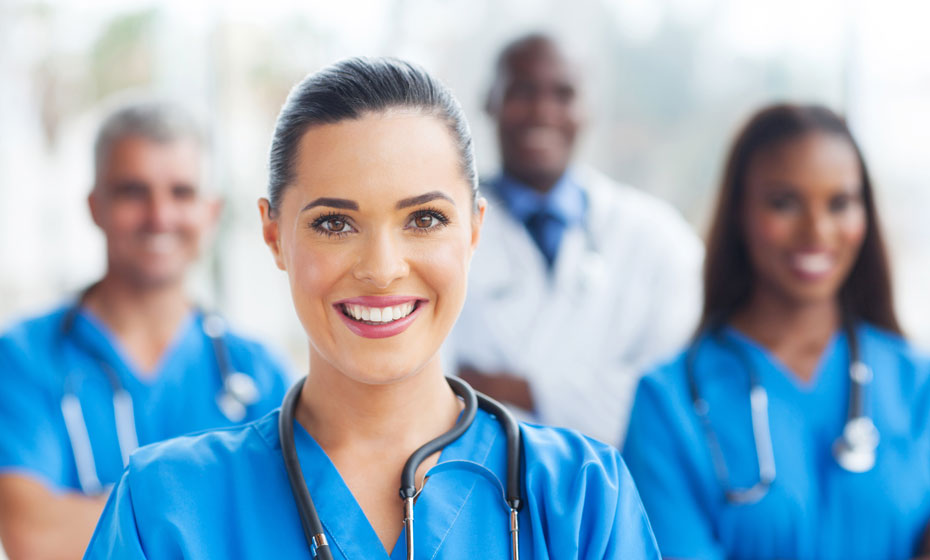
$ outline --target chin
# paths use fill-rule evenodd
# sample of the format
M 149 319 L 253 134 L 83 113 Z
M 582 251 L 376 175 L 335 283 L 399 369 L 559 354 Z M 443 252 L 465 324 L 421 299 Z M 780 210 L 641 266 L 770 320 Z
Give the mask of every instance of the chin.
M 408 380 L 423 370 L 427 362 L 401 363 L 396 363 L 385 365 L 384 361 L 376 359 L 358 359 L 348 363 L 342 369 L 347 376 L 356 381 L 368 385 L 390 385 Z

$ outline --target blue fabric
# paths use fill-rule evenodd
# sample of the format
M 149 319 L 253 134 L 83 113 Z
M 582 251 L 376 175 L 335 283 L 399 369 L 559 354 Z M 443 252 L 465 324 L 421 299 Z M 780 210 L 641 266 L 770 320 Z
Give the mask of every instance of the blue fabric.
M 191 558 L 228 558 L 249 559 L 310 558 L 280 452 L 277 411 L 252 424 L 177 439 L 138 450 L 110 498 L 86 554 L 86 559 Z M 521 558 L 658 559 L 658 551 L 636 490 L 617 450 L 569 431 L 521 425 L 525 454 L 525 504 L 520 513 Z M 510 558 L 509 514 L 501 492 L 506 463 L 505 438 L 496 420 L 480 410 L 475 421 L 461 438 L 444 449 L 415 505 L 415 549 L 417 558 Z M 295 422 L 295 441 L 303 472 L 335 559 L 404 559 L 406 537 L 402 534 L 389 556 L 333 464 L 308 433 Z M 398 500 L 398 524 L 403 514 Z
M 509 213 L 517 220 L 524 224 L 550 266 L 555 261 L 563 234 L 566 228 L 583 226 L 587 210 L 587 200 L 584 190 L 572 177 L 570 173 L 565 173 L 548 193 L 541 193 L 505 174 L 501 175 L 491 183 L 496 193 L 504 203 Z
M 141 378 L 120 348 L 112 333 L 90 313 L 83 310 L 77 314 L 71 332 L 63 337 L 62 323 L 70 304 L 46 315 L 15 325 L 0 338 L 0 445 L 0 472 L 14 472 L 38 478 L 54 489 L 80 489 L 76 465 L 61 410 L 66 376 L 81 402 L 100 481 L 103 485 L 116 483 L 123 469 L 116 431 L 111 385 L 94 352 L 111 367 L 133 400 L 135 422 L 140 446 L 187 433 L 232 424 L 218 409 L 216 398 L 221 386 L 219 367 L 210 340 L 203 332 L 200 315 L 191 312 L 150 378 Z M 229 332 L 225 338 L 234 368 L 253 376 L 262 398 L 249 409 L 246 421 L 259 418 L 280 404 L 288 383 L 284 368 L 263 346 Z
M 844 426 L 848 403 L 848 345 L 845 335 L 834 335 L 810 383 L 799 382 L 771 353 L 731 328 L 700 338 L 695 376 L 703 398 L 709 402 L 709 417 L 719 441 L 733 487 L 748 487 L 759 480 L 750 419 L 748 374 L 731 347 L 735 344 L 746 350 L 768 394 L 771 432 L 777 475 L 769 493 L 758 502 L 747 505 L 727 504 L 714 471 L 706 436 L 693 409 L 686 382 L 684 355 L 643 378 L 638 390 L 623 454 L 641 494 L 664 556 L 678 558 L 904 559 L 912 557 L 920 535 L 930 520 L 930 359 L 917 353 L 899 337 L 864 324 L 857 329 L 862 360 L 874 369 L 874 381 L 868 391 L 867 409 L 880 433 L 876 467 L 864 474 L 847 473 L 837 465 L 830 449 Z

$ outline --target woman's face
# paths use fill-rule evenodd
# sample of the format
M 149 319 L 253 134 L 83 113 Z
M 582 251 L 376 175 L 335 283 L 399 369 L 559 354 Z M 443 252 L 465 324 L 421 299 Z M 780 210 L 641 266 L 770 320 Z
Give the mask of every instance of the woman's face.
M 327 364 L 347 377 L 366 383 L 389 383 L 411 376 L 433 361 L 438 367 L 438 350 L 460 312 L 464 300 L 469 262 L 477 244 L 484 210 L 483 200 L 477 213 L 473 209 L 471 189 L 462 172 L 458 150 L 446 124 L 434 116 L 397 110 L 309 128 L 300 141 L 294 168 L 294 180 L 284 193 L 278 212 L 271 218 L 266 200 L 260 201 L 265 239 L 279 267 L 288 273 L 293 300 L 300 320 L 310 340 L 312 367 Z
M 863 198 L 862 176 L 856 152 L 848 140 L 838 135 L 813 132 L 759 151 L 751 160 L 747 171 L 743 223 L 748 251 L 755 275 L 755 289 L 764 291 L 789 304 L 798 305 L 835 300 L 859 253 L 866 231 L 867 221 Z

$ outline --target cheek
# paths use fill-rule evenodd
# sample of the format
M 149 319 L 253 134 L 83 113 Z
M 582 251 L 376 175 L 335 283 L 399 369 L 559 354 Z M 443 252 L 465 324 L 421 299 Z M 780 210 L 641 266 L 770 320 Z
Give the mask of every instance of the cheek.
M 293 294 L 295 301 L 311 304 L 316 301 L 320 305 L 328 290 L 338 279 L 341 275 L 344 267 L 343 262 L 345 253 L 328 251 L 324 249 L 293 246 L 287 247 L 287 268 Z
M 137 205 L 126 203 L 114 204 L 111 208 L 105 223 L 106 229 L 116 231 L 131 231 L 138 228 L 144 221 L 144 211 Z
M 416 269 L 418 274 L 423 280 L 438 296 L 448 306 L 452 305 L 460 307 L 464 299 L 465 289 L 467 281 L 468 258 L 470 251 L 469 239 L 463 236 L 457 237 L 441 244 L 419 251 L 416 258 Z
M 794 226 L 790 219 L 771 212 L 759 211 L 747 214 L 746 235 L 751 252 L 756 253 L 762 251 L 776 249 L 792 240 Z
M 840 221 L 838 225 L 838 230 L 842 239 L 851 249 L 858 250 L 864 240 L 867 230 L 867 218 L 864 209 L 860 209 L 859 211 L 851 212 Z

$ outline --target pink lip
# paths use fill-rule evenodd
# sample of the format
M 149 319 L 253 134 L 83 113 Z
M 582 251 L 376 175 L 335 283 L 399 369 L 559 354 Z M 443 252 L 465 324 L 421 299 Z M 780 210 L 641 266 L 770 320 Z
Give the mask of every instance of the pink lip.
M 341 300 L 333 304 L 334 309 L 350 331 L 357 335 L 367 338 L 385 338 L 401 334 L 414 322 L 424 308 L 428 304 L 428 300 L 411 296 L 360 296 Z M 346 304 L 370 307 L 386 307 L 404 304 L 412 302 L 416 303 L 415 310 L 402 319 L 384 324 L 373 324 L 355 320 L 343 313 L 342 306 Z

